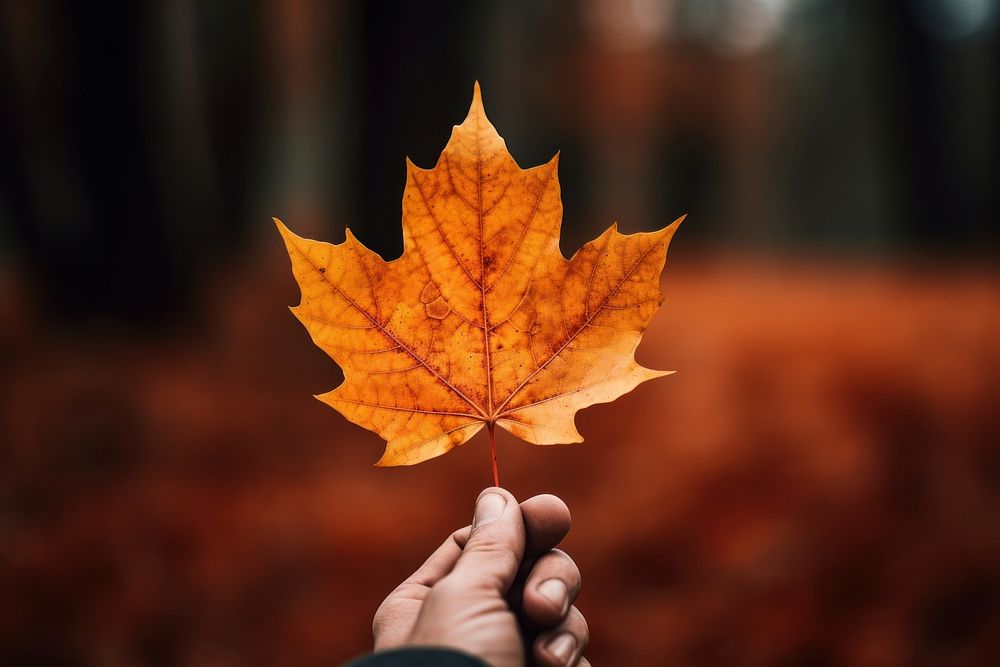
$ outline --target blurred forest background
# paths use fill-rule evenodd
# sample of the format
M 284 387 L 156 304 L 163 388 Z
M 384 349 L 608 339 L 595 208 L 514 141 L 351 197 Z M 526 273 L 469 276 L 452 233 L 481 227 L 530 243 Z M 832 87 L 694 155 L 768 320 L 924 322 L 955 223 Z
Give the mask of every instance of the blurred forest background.
M 6 665 L 330 665 L 368 649 L 375 606 L 451 530 L 469 521 L 476 492 L 491 482 L 485 434 L 443 458 L 409 469 L 374 469 L 383 444 L 310 397 L 338 384 L 339 373 L 285 308 L 299 299 L 271 215 L 304 234 L 339 241 L 346 225 L 386 258 L 399 254 L 404 155 L 430 167 L 481 81 L 487 111 L 522 167 L 541 163 L 560 148 L 566 254 L 617 219 L 625 232 L 651 229 L 690 213 L 670 250 L 663 288 L 666 300 L 639 350 L 640 362 L 680 372 L 579 416 L 584 446 L 543 448 L 500 437 L 501 476 L 515 495 L 553 492 L 568 500 L 576 521 L 567 546 L 585 572 L 580 607 L 592 622 L 591 658 L 596 665 L 988 665 L 1000 654 L 1000 234 L 1000 2 L 994 0 L 526 0 L 410 3 L 271 0 L 94 3 L 0 1 L 0 663 Z

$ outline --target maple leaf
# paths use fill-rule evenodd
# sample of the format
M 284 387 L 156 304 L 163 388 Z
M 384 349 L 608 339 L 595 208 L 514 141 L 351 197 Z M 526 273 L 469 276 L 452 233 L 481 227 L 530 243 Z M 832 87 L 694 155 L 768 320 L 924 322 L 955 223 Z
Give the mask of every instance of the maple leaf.
M 343 384 L 318 398 L 357 424 L 376 433 L 388 442 L 378 465 L 410 465 L 435 457 L 469 440 L 485 426 L 489 430 L 496 476 L 494 425 L 536 445 L 583 442 L 574 424 L 575 412 L 589 405 L 612 401 L 643 382 L 669 373 L 640 367 L 633 356 L 642 334 L 661 301 L 659 279 L 670 239 L 683 217 L 664 229 L 652 233 L 619 234 L 616 223 L 566 261 L 558 248 L 562 209 L 557 173 L 558 153 L 545 165 L 521 170 L 485 114 L 477 82 L 468 116 L 454 131 L 434 168 L 420 169 L 408 159 L 402 218 L 404 253 L 388 263 L 357 240 L 348 228 L 344 243 L 331 244 L 300 238 L 277 219 L 303 299 L 292 311 L 323 350 L 344 370 Z

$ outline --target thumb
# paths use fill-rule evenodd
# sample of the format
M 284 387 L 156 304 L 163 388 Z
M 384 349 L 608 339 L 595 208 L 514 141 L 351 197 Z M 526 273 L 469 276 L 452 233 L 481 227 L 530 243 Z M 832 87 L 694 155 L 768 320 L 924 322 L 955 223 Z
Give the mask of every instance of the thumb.
M 512 494 L 498 487 L 491 487 L 484 490 L 478 497 L 470 536 L 450 575 L 462 588 L 478 586 L 494 590 L 501 595 L 505 594 L 513 582 L 523 558 L 525 546 L 525 528 L 520 506 Z

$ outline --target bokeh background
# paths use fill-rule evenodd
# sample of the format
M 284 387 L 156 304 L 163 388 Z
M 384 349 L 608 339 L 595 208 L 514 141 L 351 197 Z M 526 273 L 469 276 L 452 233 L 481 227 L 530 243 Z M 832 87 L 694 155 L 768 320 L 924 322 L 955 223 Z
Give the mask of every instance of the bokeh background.
M 330 665 L 369 649 L 371 616 L 382 597 L 451 531 L 470 520 L 474 496 L 491 481 L 485 434 L 444 457 L 409 469 L 375 469 L 382 443 L 310 397 L 338 384 L 339 372 L 286 310 L 298 297 L 271 214 L 302 234 L 339 241 L 346 225 L 386 258 L 399 254 L 404 155 L 429 167 L 468 107 L 474 79 L 482 82 L 487 110 L 521 165 L 538 164 L 560 149 L 566 253 L 617 219 L 625 231 L 651 229 L 689 213 L 670 250 L 663 286 L 666 299 L 639 351 L 641 362 L 679 372 L 579 415 L 584 446 L 536 448 L 501 435 L 498 445 L 503 481 L 519 497 L 548 491 L 566 498 L 576 520 L 567 545 L 585 572 L 580 606 L 593 626 L 590 656 L 596 665 L 988 665 L 1000 655 L 1000 275 L 997 263 L 1000 202 L 1000 3 L 996 0 L 625 0 L 386 3 L 258 0 L 92 3 L 0 2 L 0 663 L 6 665 Z

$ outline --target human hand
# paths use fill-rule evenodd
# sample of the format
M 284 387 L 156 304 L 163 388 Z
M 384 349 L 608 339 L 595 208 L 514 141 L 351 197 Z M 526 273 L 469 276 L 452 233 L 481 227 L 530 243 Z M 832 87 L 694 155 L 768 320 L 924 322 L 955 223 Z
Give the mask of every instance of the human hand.
M 417 571 L 396 588 L 380 605 L 373 622 L 376 651 L 407 646 L 429 646 L 450 647 L 478 657 L 496 667 L 524 666 L 526 649 L 535 663 L 547 667 L 590 666 L 582 655 L 590 636 L 585 619 L 573 604 L 581 587 L 581 574 L 570 557 L 554 547 L 567 535 L 571 521 L 569 510 L 559 498 L 549 495 L 534 496 L 519 505 L 510 493 L 494 486 L 483 491 L 478 497 L 473 524 L 454 532 Z

